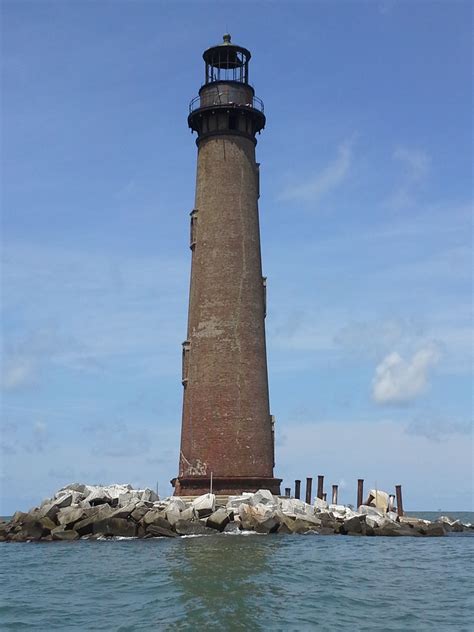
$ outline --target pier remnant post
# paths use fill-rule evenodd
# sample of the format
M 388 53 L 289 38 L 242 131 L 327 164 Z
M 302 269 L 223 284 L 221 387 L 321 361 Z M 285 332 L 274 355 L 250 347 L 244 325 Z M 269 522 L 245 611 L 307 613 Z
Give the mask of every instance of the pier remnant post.
M 295 495 L 294 493 L 295 499 L 300 499 L 301 487 L 301 480 L 295 480 Z
M 322 475 L 318 475 L 318 476 L 317 497 L 322 500 L 323 498 L 323 492 L 324 480 L 324 476 Z
M 312 484 L 312 478 L 307 477 L 306 480 L 306 502 L 307 504 L 311 504 Z
M 332 485 L 332 503 L 333 505 L 337 505 L 338 499 L 338 485 Z
M 326 502 L 327 500 L 327 493 L 324 492 L 322 495 L 322 500 Z
M 389 496 L 388 511 L 391 512 L 394 510 L 395 500 L 395 496 L 394 494 L 390 494 Z
M 285 496 L 286 498 L 290 498 L 291 494 L 291 488 L 286 487 L 285 490 Z
M 404 514 L 402 498 L 402 486 L 400 485 L 396 485 L 395 488 L 396 494 L 397 508 L 397 512 L 398 516 L 403 516 Z
M 363 503 L 363 495 L 364 479 L 358 479 L 357 503 L 357 508 L 361 506 Z

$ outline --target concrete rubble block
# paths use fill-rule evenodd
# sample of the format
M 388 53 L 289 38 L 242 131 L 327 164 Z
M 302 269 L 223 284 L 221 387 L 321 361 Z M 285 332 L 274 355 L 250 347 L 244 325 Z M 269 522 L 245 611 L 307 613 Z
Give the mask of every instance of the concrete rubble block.
M 280 512 L 288 516 L 293 517 L 309 515 L 313 516 L 315 513 L 315 508 L 299 499 L 285 498 L 280 498 L 279 501 L 279 508 Z
M 152 523 L 156 522 L 160 519 L 166 519 L 166 513 L 162 510 L 155 509 L 151 509 L 142 517 L 141 522 L 145 527 Z M 170 526 L 168 522 L 166 523 Z
M 50 533 L 50 529 L 44 527 L 40 520 L 29 520 L 22 524 L 21 531 L 17 535 L 21 535 L 24 541 L 26 539 L 37 540 Z
M 216 533 L 215 529 L 210 528 L 198 520 L 193 522 L 189 522 L 184 520 L 179 520 L 175 526 L 175 530 L 178 535 L 215 535 Z
M 445 530 L 445 531 L 450 532 L 461 532 L 470 530 L 468 525 L 463 525 L 459 520 L 455 520 L 448 525 L 446 523 L 442 523 Z
M 418 526 L 427 525 L 431 524 L 430 521 L 422 519 L 416 517 L 404 516 L 400 516 L 397 521 L 401 524 L 406 524 L 412 526 Z M 387 518 L 388 516 L 390 514 L 387 514 Z
M 364 505 L 371 506 L 375 507 L 379 509 L 384 513 L 386 513 L 388 509 L 389 501 L 389 494 L 381 490 L 370 489 L 368 494 L 367 499 Z
M 182 520 L 186 520 L 191 521 L 197 519 L 197 515 L 195 511 L 194 507 L 190 506 L 180 512 L 180 519 Z
M 102 534 L 108 536 L 135 537 L 137 532 L 137 527 L 135 523 L 126 519 L 109 517 L 102 520 L 97 521 L 93 523 L 93 534 Z
M 367 514 L 365 520 L 366 524 L 369 528 L 374 529 L 385 526 L 386 524 L 390 524 L 390 520 L 384 516 L 376 514 Z
M 232 509 L 237 509 L 242 504 L 250 504 L 250 500 L 254 494 L 245 491 L 242 495 L 229 496 L 228 501 L 225 508 Z
M 376 507 L 365 505 L 360 505 L 358 509 L 358 514 L 377 516 L 383 516 L 386 514 L 382 510 Z
M 277 529 L 280 522 L 277 517 L 277 513 L 271 506 L 267 505 L 259 504 L 255 506 L 251 506 L 246 504 L 241 504 L 238 510 L 242 529 L 245 530 L 253 530 L 267 533 Z
M 267 505 L 277 507 L 278 505 L 278 499 L 272 495 L 271 491 L 264 489 L 260 489 L 252 495 L 249 499 L 249 503 L 251 506 L 262 505 Z
M 282 520 L 279 525 L 277 532 L 278 534 L 289 535 L 293 534 L 293 530 L 288 526 L 286 522 Z
M 85 484 L 77 483 L 73 483 L 65 486 L 59 490 L 59 492 L 66 491 L 77 492 L 83 495 L 85 494 L 87 490 L 87 486 Z
M 49 503 L 45 504 L 39 508 L 38 513 L 38 517 L 47 517 L 55 521 L 57 515 L 59 512 L 60 508 L 56 502 L 57 501 L 52 501 Z
M 322 526 L 318 529 L 319 535 L 335 535 L 339 533 L 339 530 L 334 529 L 334 528 Z
M 321 526 L 321 521 L 314 517 L 308 516 L 297 516 L 292 526 L 292 532 L 298 534 L 304 534 L 311 531 L 312 532 L 318 533 Z
M 223 531 L 224 533 L 228 533 L 237 534 L 240 532 L 240 522 L 238 522 L 234 520 L 231 520 L 225 527 Z
M 437 537 L 447 535 L 443 524 L 434 522 L 434 523 L 423 524 L 416 529 L 424 536 Z
M 267 534 L 276 532 L 281 524 L 276 515 L 275 516 L 271 516 L 263 520 L 257 520 L 254 528 L 257 533 L 263 533 Z
M 103 488 L 108 494 L 112 500 L 116 500 L 118 502 L 119 497 L 123 494 L 136 492 L 139 490 L 134 490 L 130 484 L 115 484 L 103 487 Z
M 142 523 L 146 530 L 147 531 L 148 531 L 148 527 L 152 525 L 161 527 L 165 529 L 172 529 L 172 525 L 170 523 L 163 514 L 155 516 L 152 522 Z
M 145 488 L 144 490 L 141 490 L 141 499 L 144 501 L 152 502 L 159 501 L 159 497 L 156 493 L 156 492 L 149 488 Z
M 10 523 L 14 525 L 16 524 L 20 524 L 27 518 L 28 514 L 25 512 L 17 511 L 12 517 Z
M 384 524 L 380 526 L 376 529 L 374 529 L 374 535 L 379 536 L 390 537 L 413 536 L 420 536 L 420 534 L 417 530 L 413 528 L 408 525 L 402 525 L 397 522 L 387 520 Z
M 348 534 L 358 534 L 365 535 L 366 529 L 366 520 L 364 515 L 358 515 L 345 519 L 341 528 L 341 533 Z
M 336 520 L 335 515 L 330 511 L 326 511 L 328 512 L 321 512 L 316 514 L 322 525 L 324 527 L 330 528 L 335 526 L 336 524 Z
M 190 506 L 190 503 L 185 501 L 184 499 L 180 497 L 173 496 L 163 501 L 154 501 L 156 502 L 160 502 L 166 506 L 167 507 L 173 507 L 180 510 L 181 511 L 185 510 L 186 508 Z
M 219 531 L 223 531 L 231 519 L 228 511 L 223 508 L 219 508 L 207 518 L 206 526 Z
M 397 513 L 392 511 L 387 511 L 387 513 L 385 514 L 387 518 L 393 521 L 397 521 L 399 517 Z
M 329 505 L 328 510 L 333 516 L 336 521 L 342 522 L 346 519 L 353 517 L 357 514 L 347 507 L 342 505 Z M 323 511 L 323 514 L 328 513 Z
M 66 527 L 69 525 L 79 521 L 84 518 L 86 513 L 82 507 L 72 507 L 72 506 L 60 510 L 57 516 L 57 521 L 59 525 Z
M 87 496 L 87 500 L 90 504 L 92 506 L 104 505 L 107 504 L 111 506 L 112 498 L 106 488 L 102 487 L 99 487 L 91 491 L 91 493 Z
M 168 537 L 172 538 L 177 537 L 176 533 L 170 529 L 158 525 L 152 524 L 147 527 L 147 535 L 150 535 L 154 537 Z
M 139 500 L 139 495 L 135 493 L 129 492 L 124 492 L 126 493 L 121 493 L 118 498 L 118 507 L 121 507 L 129 505 L 132 501 L 138 502 Z
M 52 499 L 47 499 L 43 501 L 42 506 L 46 504 L 56 504 L 59 509 L 64 508 L 69 506 L 73 503 L 73 499 L 80 497 L 82 500 L 82 495 L 72 491 L 68 490 L 63 490 L 56 493 Z
M 57 527 L 57 525 L 54 521 L 49 518 L 45 516 L 45 517 L 41 518 L 39 521 L 45 531 L 50 532 Z
M 317 511 L 326 511 L 328 508 L 328 503 L 325 501 L 316 497 L 314 499 L 314 506 Z
M 240 520 L 242 530 L 253 530 L 255 524 L 253 508 L 250 507 L 250 505 L 242 503 L 238 509 L 238 513 Z
M 192 503 L 194 509 L 200 518 L 207 517 L 212 514 L 215 510 L 215 494 L 207 493 L 195 499 Z
M 136 503 L 133 501 L 128 504 L 128 505 L 121 507 L 120 506 L 114 509 L 109 518 L 128 519 L 136 507 Z
M 86 512 L 86 517 L 74 524 L 74 528 L 81 536 L 93 533 L 93 525 L 94 523 L 109 517 L 113 510 L 108 504 L 104 504 L 97 507 L 93 507 L 89 510 L 85 510 Z
M 80 538 L 79 534 L 75 530 L 71 529 L 66 529 L 60 525 L 51 531 L 52 539 L 55 540 L 75 540 Z
M 462 524 L 459 520 L 455 520 L 447 516 L 441 516 L 436 519 L 435 523 L 441 523 L 443 526 L 446 532 L 461 532 L 470 530 L 474 527 L 470 524 Z
M 145 506 L 138 507 L 138 506 L 132 511 L 131 516 L 131 518 L 137 523 L 141 522 L 144 516 L 148 513 L 149 513 L 149 508 Z
M 181 519 L 181 511 L 174 505 L 170 505 L 167 509 L 165 514 L 168 521 L 172 527 Z
M 80 504 L 84 499 L 84 495 L 81 493 L 76 491 L 72 491 L 72 497 L 71 506 L 79 506 Z

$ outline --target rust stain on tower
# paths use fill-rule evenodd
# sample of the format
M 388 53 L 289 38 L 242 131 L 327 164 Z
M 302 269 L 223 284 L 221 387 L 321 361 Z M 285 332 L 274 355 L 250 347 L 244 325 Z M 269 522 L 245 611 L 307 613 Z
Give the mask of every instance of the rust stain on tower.
M 190 243 L 192 257 L 187 339 L 183 344 L 182 378 L 184 389 L 179 476 L 173 480 L 176 495 L 193 495 L 208 492 L 212 473 L 214 493 L 231 494 L 266 488 L 279 495 L 281 480 L 274 478 L 274 431 L 269 402 L 264 319 L 266 311 L 266 280 L 262 274 L 258 209 L 259 187 L 259 166 L 255 159 L 256 134 L 264 128 L 265 120 L 262 101 L 256 97 L 248 81 L 249 51 L 232 43 L 230 35 L 225 35 L 222 43 L 204 51 L 205 81 L 196 98 L 191 101 L 188 122 L 191 130 L 197 132 L 198 155 L 195 206 L 190 218 Z

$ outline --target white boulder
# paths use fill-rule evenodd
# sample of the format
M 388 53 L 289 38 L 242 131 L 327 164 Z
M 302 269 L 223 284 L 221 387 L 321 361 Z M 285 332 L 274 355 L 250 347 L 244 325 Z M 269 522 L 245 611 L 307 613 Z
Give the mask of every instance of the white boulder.
M 389 504 L 389 494 L 381 490 L 371 489 L 369 492 L 367 499 L 364 505 L 367 505 L 375 507 L 381 510 L 385 513 L 387 512 Z
M 208 493 L 198 497 L 192 501 L 192 506 L 199 517 L 207 517 L 215 511 L 215 494 Z
M 314 501 L 314 507 L 319 511 L 326 511 L 328 508 L 328 503 L 325 501 L 315 496 Z
M 264 489 L 260 489 L 252 495 L 249 499 L 249 503 L 251 506 L 264 505 L 268 505 L 277 506 L 277 498 L 273 496 L 269 490 Z

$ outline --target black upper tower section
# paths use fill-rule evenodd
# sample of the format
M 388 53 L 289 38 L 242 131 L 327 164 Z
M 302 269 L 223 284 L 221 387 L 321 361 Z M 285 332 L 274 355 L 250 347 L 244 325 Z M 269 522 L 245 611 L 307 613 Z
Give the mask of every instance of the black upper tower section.
M 248 82 L 249 74 L 248 69 L 251 53 L 246 49 L 231 43 L 231 38 L 230 34 L 224 34 L 222 43 L 207 49 L 202 55 L 205 62 L 205 82 L 199 91 L 199 95 L 190 102 L 188 121 L 189 127 L 198 134 L 197 143 L 210 136 L 235 134 L 247 137 L 256 142 L 255 135 L 265 127 L 265 119 L 263 102 L 256 96 L 253 88 Z

